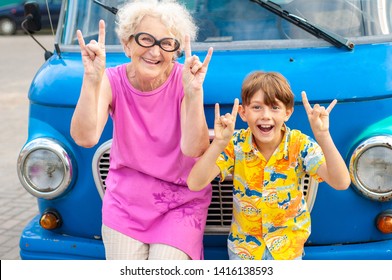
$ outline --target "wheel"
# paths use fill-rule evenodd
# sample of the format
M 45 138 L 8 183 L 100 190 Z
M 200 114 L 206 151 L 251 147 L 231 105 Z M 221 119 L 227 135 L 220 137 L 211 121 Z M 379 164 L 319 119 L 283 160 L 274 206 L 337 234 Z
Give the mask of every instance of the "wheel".
M 8 18 L 3 18 L 1 19 L 0 20 L 0 34 L 3 35 L 12 35 L 16 33 L 16 23 L 12 20 Z

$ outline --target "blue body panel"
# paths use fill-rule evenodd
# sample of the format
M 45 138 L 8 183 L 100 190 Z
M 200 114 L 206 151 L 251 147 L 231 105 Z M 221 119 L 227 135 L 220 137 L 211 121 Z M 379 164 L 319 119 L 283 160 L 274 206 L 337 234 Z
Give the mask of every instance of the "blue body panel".
M 392 70 L 392 43 L 386 43 L 357 45 L 354 51 L 348 51 L 333 47 L 266 50 L 240 50 L 214 51 L 204 86 L 205 90 L 205 102 L 207 106 L 213 106 L 217 102 L 224 104 L 232 104 L 234 98 L 239 97 L 241 84 L 245 76 L 253 70 L 277 71 L 283 74 L 289 81 L 296 96 L 296 101 L 300 102 L 300 93 L 303 89 L 308 92 L 309 99 L 318 102 L 330 102 L 334 97 L 341 101 L 360 101 L 374 99 L 384 99 L 392 96 L 392 80 L 389 74 Z M 31 101 L 48 105 L 74 107 L 78 99 L 83 75 L 83 67 L 80 61 L 80 53 L 73 52 L 69 53 L 62 53 L 62 60 L 55 55 L 41 68 L 32 84 L 29 96 Z M 107 67 L 114 66 L 128 61 L 123 53 L 107 53 Z M 192 52 L 202 60 L 207 52 Z M 59 98 L 59 94 L 66 94 L 68 98 Z M 66 88 L 68 93 L 61 93 Z M 183 58 L 179 58 L 179 62 L 183 62 Z

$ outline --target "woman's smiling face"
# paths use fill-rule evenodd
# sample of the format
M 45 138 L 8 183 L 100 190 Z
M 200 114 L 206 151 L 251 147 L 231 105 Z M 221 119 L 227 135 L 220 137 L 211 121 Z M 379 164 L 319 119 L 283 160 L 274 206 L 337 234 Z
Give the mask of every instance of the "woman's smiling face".
M 283 135 L 282 128 L 284 124 L 290 117 L 294 109 L 288 109 L 283 102 L 277 99 L 276 98 L 274 103 L 270 105 L 265 104 L 264 94 L 262 90 L 258 90 L 251 99 L 249 104 L 241 106 L 239 112 L 242 119 L 247 122 L 252 132 L 254 139 L 259 150 L 262 150 L 262 147 L 266 147 L 274 149 L 278 146 L 282 139 Z
M 171 71 L 175 53 L 165 51 L 157 45 L 150 47 L 142 47 L 136 43 L 134 36 L 132 36 L 125 47 L 126 54 L 131 58 L 132 68 L 134 74 L 141 83 L 145 82 L 146 83 L 154 84 L 154 80 L 157 80 L 158 84 L 163 80 L 166 80 Z M 144 32 L 150 34 L 158 40 L 169 37 L 173 38 L 174 36 L 162 22 L 157 18 L 146 16 L 142 20 L 134 33 Z

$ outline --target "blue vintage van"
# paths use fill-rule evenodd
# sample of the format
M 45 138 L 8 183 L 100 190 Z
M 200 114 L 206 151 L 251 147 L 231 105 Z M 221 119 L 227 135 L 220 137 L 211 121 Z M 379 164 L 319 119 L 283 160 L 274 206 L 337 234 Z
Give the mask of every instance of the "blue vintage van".
M 301 100 L 300 91 L 305 90 L 311 103 L 329 104 L 335 98 L 339 100 L 331 115 L 331 133 L 339 150 L 349 167 L 352 183 L 347 191 L 336 191 L 324 183 L 318 183 L 308 177 L 302 178 L 302 186 L 312 217 L 312 233 L 306 244 L 304 259 L 392 259 L 392 0 L 277 0 L 273 1 L 251 0 L 182 0 L 196 18 L 200 29 L 198 40 L 191 45 L 194 53 L 203 59 L 209 46 L 215 47 L 205 83 L 205 113 L 213 138 L 214 103 L 219 102 L 223 111 L 231 109 L 234 98 L 239 97 L 241 84 L 245 76 L 253 70 L 278 71 L 287 77 L 296 96 L 295 112 L 287 125 L 312 135 Z M 21 184 L 26 190 L 37 198 L 40 213 L 28 223 L 22 233 L 20 241 L 20 254 L 22 259 L 105 259 L 101 235 L 101 208 L 109 162 L 113 124 L 109 121 L 99 142 L 95 147 L 87 149 L 77 146 L 69 134 L 71 118 L 79 96 L 83 73 L 81 57 L 75 31 L 81 28 L 86 40 L 97 38 L 99 18 L 106 21 L 107 67 L 114 66 L 127 61 L 114 31 L 116 10 L 125 1 L 118 0 L 63 0 L 54 53 L 39 69 L 31 85 L 28 96 L 30 102 L 29 127 L 26 142 L 19 155 L 17 169 Z M 204 240 L 205 259 L 227 259 L 226 242 L 232 211 L 232 181 L 223 182 L 213 181 L 213 198 L 210 206 Z M 237 128 L 246 127 L 239 118 Z

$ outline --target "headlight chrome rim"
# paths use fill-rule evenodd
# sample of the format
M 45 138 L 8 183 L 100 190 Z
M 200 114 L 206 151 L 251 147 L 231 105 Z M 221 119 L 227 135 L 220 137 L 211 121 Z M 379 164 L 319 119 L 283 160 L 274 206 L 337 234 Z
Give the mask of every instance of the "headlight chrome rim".
M 37 138 L 26 144 L 22 149 L 19 155 L 17 163 L 17 171 L 19 179 L 22 185 L 29 193 L 38 198 L 52 199 L 57 197 L 64 193 L 70 185 L 72 180 L 73 174 L 73 170 L 71 158 L 68 153 L 59 142 L 53 139 L 47 138 Z M 50 191 L 40 191 L 38 187 L 34 186 L 30 179 L 26 178 L 25 174 L 23 172 L 24 167 L 26 163 L 26 159 L 34 152 L 38 150 L 44 150 L 49 151 L 53 153 L 61 160 L 62 166 L 64 170 L 64 174 L 63 178 L 58 186 L 54 189 Z
M 381 135 L 377 136 L 374 136 L 360 143 L 353 153 L 350 160 L 350 168 L 349 168 L 351 179 L 357 191 L 367 198 L 378 201 L 388 201 L 392 200 L 392 190 L 384 192 L 377 192 L 373 191 L 367 187 L 359 177 L 358 172 L 358 164 L 359 160 L 363 154 L 373 148 L 386 148 L 392 150 L 392 136 L 388 135 Z

